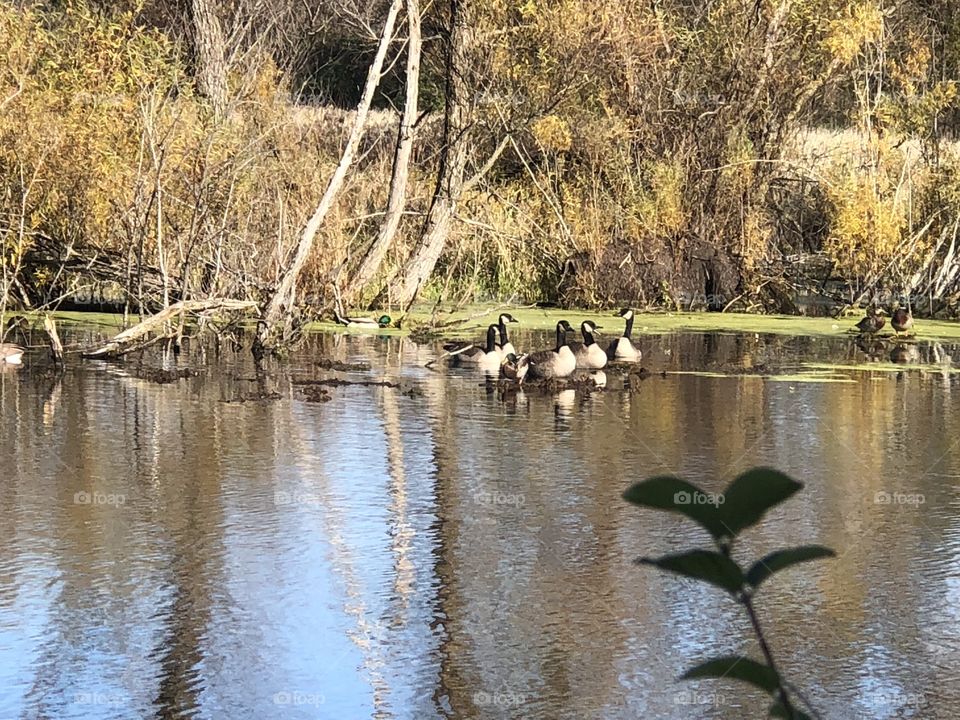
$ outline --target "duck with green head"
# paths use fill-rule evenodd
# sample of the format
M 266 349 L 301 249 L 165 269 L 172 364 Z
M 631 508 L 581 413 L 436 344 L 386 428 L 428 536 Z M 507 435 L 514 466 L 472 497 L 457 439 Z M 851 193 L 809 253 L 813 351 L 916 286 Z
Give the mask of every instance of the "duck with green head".
M 367 328 L 371 329 L 386 328 L 390 326 L 392 322 L 390 316 L 384 314 L 375 319 L 371 317 L 352 317 L 341 316 L 336 310 L 334 314 L 336 323 L 353 328 Z

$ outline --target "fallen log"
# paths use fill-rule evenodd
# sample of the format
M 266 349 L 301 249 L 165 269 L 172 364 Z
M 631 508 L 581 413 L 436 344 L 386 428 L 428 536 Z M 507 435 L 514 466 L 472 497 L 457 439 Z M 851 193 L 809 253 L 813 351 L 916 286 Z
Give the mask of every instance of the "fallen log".
M 121 332 L 106 342 L 80 352 L 84 358 L 114 358 L 143 349 L 164 339 L 171 339 L 177 336 L 180 328 L 169 321 L 188 313 L 196 315 L 212 313 L 216 311 L 239 312 L 248 312 L 259 308 L 255 301 L 245 301 L 221 298 L 177 302 L 138 324 Z

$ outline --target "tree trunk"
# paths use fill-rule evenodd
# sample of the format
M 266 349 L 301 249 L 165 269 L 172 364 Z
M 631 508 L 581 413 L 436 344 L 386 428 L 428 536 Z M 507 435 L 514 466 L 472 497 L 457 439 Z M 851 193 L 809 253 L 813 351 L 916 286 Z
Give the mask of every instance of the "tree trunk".
M 414 139 L 414 124 L 417 117 L 421 47 L 420 13 L 418 0 L 407 0 L 408 36 L 408 53 L 406 65 L 406 93 L 405 104 L 400 124 L 386 212 L 376 240 L 368 250 L 357 272 L 349 282 L 343 294 L 346 304 L 351 304 L 376 274 L 397 233 L 405 205 L 410 160 Z
M 467 22 L 464 0 L 450 0 L 450 28 L 447 51 L 446 80 L 446 105 L 444 127 L 444 142 L 438 174 L 438 179 L 433 198 L 418 246 L 404 266 L 400 283 L 392 297 L 404 308 L 412 304 L 423 285 L 432 273 L 445 245 L 459 198 L 463 187 L 468 148 L 466 137 L 468 126 L 469 89 L 467 81 L 470 54 L 473 46 L 474 31 Z
M 218 120 L 223 118 L 226 112 L 228 97 L 226 50 L 223 31 L 216 13 L 216 3 L 212 0 L 190 0 L 193 17 L 193 31 L 197 68 L 197 83 L 200 91 L 211 103 L 215 116 Z
M 291 319 L 286 311 L 294 305 L 294 295 L 299 277 L 312 249 L 315 237 L 342 186 L 352 162 L 365 128 L 367 117 L 373 96 L 381 78 L 381 72 L 402 0 L 393 0 L 388 12 L 375 57 L 369 69 L 364 89 L 347 143 L 337 167 L 315 211 L 302 232 L 292 262 L 285 263 L 287 267 L 260 320 L 252 350 L 255 358 L 260 359 L 274 351 L 279 343 L 291 334 Z M 283 327 L 278 327 L 284 318 Z

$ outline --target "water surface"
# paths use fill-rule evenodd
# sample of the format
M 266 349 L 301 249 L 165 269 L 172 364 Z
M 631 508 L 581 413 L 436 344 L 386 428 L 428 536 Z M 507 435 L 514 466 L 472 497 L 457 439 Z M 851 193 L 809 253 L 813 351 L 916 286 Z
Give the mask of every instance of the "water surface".
M 682 518 L 628 507 L 619 497 L 630 481 L 673 472 L 715 491 L 751 465 L 772 464 L 804 482 L 807 488 L 747 533 L 738 552 L 746 559 L 791 544 L 820 543 L 836 548 L 838 557 L 779 574 L 758 595 L 759 613 L 786 674 L 828 718 L 955 718 L 960 710 L 960 421 L 956 346 L 911 347 L 924 368 L 843 371 L 848 383 L 822 383 L 763 376 L 802 370 L 805 363 L 859 364 L 871 358 L 852 343 L 777 336 L 687 334 L 642 338 L 649 378 L 630 391 L 611 372 L 607 391 L 503 394 L 466 370 L 423 368 L 438 348 L 397 337 L 319 335 L 259 383 L 243 353 L 205 351 L 174 358 L 158 352 L 121 364 L 77 363 L 60 379 L 37 366 L 0 374 L 0 718 L 692 718 L 763 717 L 765 698 L 740 684 L 678 681 L 685 668 L 709 656 L 737 652 L 760 656 L 738 607 L 719 591 L 632 564 L 637 557 L 708 545 L 705 535 Z M 396 384 L 324 387 L 329 401 L 308 402 L 304 381 L 332 378 Z M 190 365 L 197 374 L 166 385 L 143 378 L 145 369 Z M 371 369 L 335 373 L 316 364 L 322 358 L 369 363 Z M 546 335 L 519 335 L 524 344 L 545 343 Z

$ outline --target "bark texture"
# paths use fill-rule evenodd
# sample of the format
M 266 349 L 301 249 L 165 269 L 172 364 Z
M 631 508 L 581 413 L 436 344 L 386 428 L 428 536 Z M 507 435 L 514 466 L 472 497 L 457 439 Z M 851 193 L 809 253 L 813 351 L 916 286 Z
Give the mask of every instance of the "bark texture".
M 450 0 L 450 27 L 448 39 L 446 65 L 446 103 L 444 123 L 444 139 L 436 187 L 419 242 L 404 266 L 401 277 L 393 292 L 393 300 L 405 308 L 411 304 L 433 271 L 446 243 L 464 184 L 464 176 L 468 153 L 467 135 L 469 123 L 470 90 L 467 79 L 471 51 L 474 42 L 475 32 L 468 22 L 466 3 L 462 0 Z
M 390 183 L 389 197 L 385 215 L 376 239 L 367 252 L 358 270 L 350 280 L 344 293 L 346 303 L 351 304 L 375 276 L 396 236 L 405 206 L 410 160 L 413 148 L 418 107 L 421 46 L 421 20 L 418 0 L 407 0 L 408 39 L 405 104 L 399 127 L 397 143 Z

